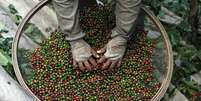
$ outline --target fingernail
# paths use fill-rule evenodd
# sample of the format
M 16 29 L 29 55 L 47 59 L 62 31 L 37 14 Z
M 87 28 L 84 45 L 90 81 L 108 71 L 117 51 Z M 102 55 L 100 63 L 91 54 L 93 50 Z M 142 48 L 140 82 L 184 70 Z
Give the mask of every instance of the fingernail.
M 101 53 L 101 50 L 98 50 L 97 53 Z
M 99 57 L 101 56 L 97 55 L 96 54 L 97 58 L 101 58 Z

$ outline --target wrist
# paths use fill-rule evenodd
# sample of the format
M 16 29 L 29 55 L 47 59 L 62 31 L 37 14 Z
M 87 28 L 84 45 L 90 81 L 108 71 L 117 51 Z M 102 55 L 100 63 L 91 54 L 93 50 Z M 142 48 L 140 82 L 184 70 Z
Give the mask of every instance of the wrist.
M 116 29 L 115 29 L 113 30 L 112 31 L 111 38 L 119 37 L 123 37 L 124 39 L 128 40 L 130 35 L 124 32 L 120 31 Z
M 72 40 L 74 41 L 69 41 L 70 45 L 73 45 L 77 43 L 81 43 L 85 42 L 83 38 L 79 38 L 81 39 Z
M 128 38 L 126 38 L 120 35 L 113 37 L 112 40 L 116 40 L 115 41 L 120 43 L 125 44 L 128 42 Z

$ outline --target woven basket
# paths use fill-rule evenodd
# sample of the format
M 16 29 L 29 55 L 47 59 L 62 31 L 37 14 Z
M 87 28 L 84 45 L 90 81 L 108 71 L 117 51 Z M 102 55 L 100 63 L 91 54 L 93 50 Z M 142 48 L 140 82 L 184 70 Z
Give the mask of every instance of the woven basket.
M 152 101 L 159 101 L 164 95 L 170 83 L 172 75 L 173 67 L 173 55 L 171 45 L 167 34 L 163 26 L 153 13 L 145 7 L 142 7 L 142 10 L 145 14 L 153 23 L 159 31 L 161 34 L 162 39 L 164 43 L 164 47 L 166 50 L 166 56 L 165 60 L 166 66 L 165 65 L 166 73 L 162 75 L 164 75 L 163 79 L 161 82 L 161 86 L 157 93 L 155 95 L 151 100 Z M 40 101 L 41 100 L 36 97 L 38 96 L 35 96 L 26 84 L 23 77 L 22 76 L 19 66 L 17 52 L 19 42 L 21 35 L 22 37 L 23 29 L 25 26 L 34 15 L 42 8 L 49 3 L 49 0 L 43 0 L 35 6 L 26 16 L 22 21 L 18 29 L 14 38 L 12 50 L 12 57 L 14 70 L 16 75 L 17 79 L 26 92 L 28 94 L 34 98 Z

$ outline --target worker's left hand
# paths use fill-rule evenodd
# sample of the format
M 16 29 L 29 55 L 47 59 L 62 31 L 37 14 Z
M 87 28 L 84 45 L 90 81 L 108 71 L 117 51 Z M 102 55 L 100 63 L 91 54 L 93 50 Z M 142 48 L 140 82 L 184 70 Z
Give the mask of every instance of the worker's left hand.
M 117 67 L 117 68 L 121 66 L 121 62 L 126 50 L 127 42 L 128 41 L 124 38 L 120 36 L 117 36 L 115 37 L 111 40 L 110 40 L 106 46 L 98 51 L 96 52 L 99 54 L 105 54 L 98 60 L 98 64 L 102 64 L 100 68 L 102 70 L 112 69 L 116 67 Z

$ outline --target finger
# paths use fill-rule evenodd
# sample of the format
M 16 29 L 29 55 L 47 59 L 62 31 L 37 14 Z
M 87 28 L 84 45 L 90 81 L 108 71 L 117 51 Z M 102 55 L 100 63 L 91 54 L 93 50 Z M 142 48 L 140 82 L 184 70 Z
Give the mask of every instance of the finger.
M 95 60 L 91 57 L 90 57 L 89 61 L 95 68 L 97 65 L 96 60 Z
M 119 60 L 117 64 L 117 67 L 118 69 L 121 65 L 122 60 Z
M 85 61 L 84 64 L 87 70 L 87 71 L 91 71 L 92 67 L 91 69 L 91 66 L 88 61 Z
M 107 62 L 103 64 L 102 69 L 103 70 L 108 69 L 111 63 L 111 61 L 109 60 L 107 61 L 105 61 Z
M 85 71 L 85 68 L 82 62 L 77 63 L 79 64 L 79 67 L 81 71 Z
M 97 51 L 98 54 L 102 54 L 106 52 L 106 47 L 103 48 Z
M 76 61 L 74 59 L 73 62 L 73 68 L 76 69 L 77 69 L 78 66 Z
M 109 69 L 113 69 L 116 65 L 117 67 L 118 61 L 119 60 L 115 60 L 114 62 L 113 60 L 109 68 Z
M 96 51 L 92 50 L 92 55 L 96 58 L 100 58 L 100 57 L 97 53 Z
M 104 56 L 102 56 L 98 61 L 99 65 L 100 64 L 106 61 L 107 58 Z

